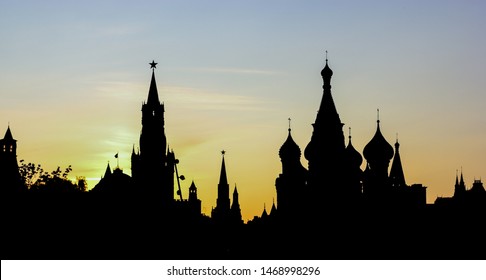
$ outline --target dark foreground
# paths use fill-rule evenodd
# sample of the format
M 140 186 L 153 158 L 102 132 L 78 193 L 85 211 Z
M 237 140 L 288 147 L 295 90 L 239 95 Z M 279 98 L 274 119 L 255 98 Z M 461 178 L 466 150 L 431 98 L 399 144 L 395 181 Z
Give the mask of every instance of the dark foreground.
M 378 211 L 358 209 L 343 211 L 330 209 L 317 218 L 300 217 L 289 221 L 270 221 L 265 223 L 236 226 L 215 226 L 208 217 L 200 218 L 182 217 L 166 214 L 167 210 L 156 206 L 146 199 L 128 198 L 106 198 L 74 195 L 55 196 L 29 196 L 2 198 L 1 210 L 2 230 L 1 259 L 128 259 L 132 260 L 161 259 L 202 259 L 206 260 L 221 259 L 320 259 L 482 259 L 486 259 L 486 246 L 484 230 L 485 209 L 441 210 L 431 208 L 418 211 Z

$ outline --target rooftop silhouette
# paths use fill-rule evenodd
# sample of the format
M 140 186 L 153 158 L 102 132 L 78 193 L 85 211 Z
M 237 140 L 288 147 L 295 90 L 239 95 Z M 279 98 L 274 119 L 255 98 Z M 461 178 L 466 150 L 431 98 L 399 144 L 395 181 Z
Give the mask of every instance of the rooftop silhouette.
M 291 123 L 289 118 L 288 135 L 280 148 L 276 147 L 282 164 L 281 174 L 276 174 L 275 188 L 276 198 L 268 212 L 264 203 L 261 215 L 243 223 L 238 188 L 234 185 L 231 198 L 225 161 L 227 152 L 221 150 L 221 166 L 217 191 L 218 196 L 210 217 L 203 214 L 196 184 L 193 180 L 186 195 L 181 192 L 180 181 L 186 178 L 178 173 L 179 160 L 168 145 L 165 130 L 165 107 L 159 96 L 155 77 L 156 61 L 149 62 L 152 72 L 147 100 L 142 104 L 141 131 L 137 150 L 132 146 L 130 177 L 118 165 L 112 170 L 109 162 L 99 183 L 91 191 L 86 191 L 80 180 L 76 185 L 65 179 L 70 167 L 64 173 L 59 169 L 50 175 L 43 172 L 35 186 L 26 180 L 28 171 L 35 172 L 35 166 L 18 166 L 16 141 L 9 125 L 0 145 L 0 189 L 2 193 L 2 212 L 5 218 L 5 232 L 1 259 L 76 259 L 80 258 L 95 259 L 366 259 L 466 259 L 486 257 L 486 246 L 482 240 L 469 237 L 471 233 L 478 232 L 486 213 L 486 193 L 480 178 L 468 190 L 461 169 L 460 182 L 457 173 L 453 197 L 438 198 L 433 204 L 426 204 L 426 187 L 421 184 L 407 185 L 397 138 L 394 148 L 381 133 L 379 113 L 375 133 L 361 153 L 353 147 L 350 127 L 346 146 L 342 123 L 331 91 L 331 80 L 334 73 L 329 66 L 326 52 L 325 65 L 321 72 L 323 83 L 323 94 L 310 139 L 303 154 L 308 163 L 307 169 L 301 162 L 302 150 L 292 137 Z M 362 160 L 366 160 L 365 170 L 361 170 Z

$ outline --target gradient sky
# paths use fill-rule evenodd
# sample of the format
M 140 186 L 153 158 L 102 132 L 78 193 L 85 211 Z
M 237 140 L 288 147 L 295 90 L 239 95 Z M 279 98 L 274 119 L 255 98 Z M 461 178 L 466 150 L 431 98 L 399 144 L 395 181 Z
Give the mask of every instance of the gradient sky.
M 439 196 L 452 196 L 456 171 L 462 167 L 467 187 L 471 186 L 474 178 L 486 180 L 486 54 L 486 1 L 137 1 L 17 1 L 0 0 L 0 138 L 10 124 L 14 138 L 18 140 L 18 159 L 41 164 L 47 170 L 73 165 L 72 177 L 86 176 L 91 189 L 103 174 L 108 160 L 113 168 L 117 163 L 114 155 L 119 151 L 119 166 L 129 175 L 132 144 L 137 147 L 141 128 L 141 106 L 147 97 L 151 72 L 148 62 L 157 61 L 156 76 L 160 99 L 165 102 L 166 133 L 169 144 L 180 161 L 179 172 L 187 178 L 181 185 L 186 197 L 191 180 L 195 180 L 204 213 L 208 214 L 215 205 L 222 150 L 226 150 L 226 167 L 231 190 L 237 184 L 244 221 L 260 214 L 265 203 L 268 211 L 275 197 L 275 179 L 281 171 L 278 150 L 287 137 L 288 118 L 292 119 L 291 125 L 293 138 L 303 151 L 309 141 L 322 93 L 321 71 L 325 62 L 325 50 L 329 51 L 329 64 L 333 71 L 332 92 L 347 137 L 351 126 L 354 147 L 361 152 L 376 131 L 376 108 L 380 109 L 381 131 L 391 145 L 398 134 L 402 161 L 407 184 L 420 183 L 427 186 L 427 200 L 430 204 Z

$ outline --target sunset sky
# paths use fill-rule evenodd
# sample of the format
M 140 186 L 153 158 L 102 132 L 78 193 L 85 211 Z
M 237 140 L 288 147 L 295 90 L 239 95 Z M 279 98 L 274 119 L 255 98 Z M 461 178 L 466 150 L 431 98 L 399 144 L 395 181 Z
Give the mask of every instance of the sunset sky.
M 181 183 L 183 194 L 186 198 L 191 181 L 195 180 L 204 213 L 209 215 L 215 204 L 223 148 L 231 194 L 237 185 L 244 221 L 260 215 L 265 204 L 268 211 L 276 198 L 275 179 L 282 170 L 278 150 L 287 137 L 288 118 L 291 118 L 292 136 L 302 151 L 309 142 L 322 93 L 321 70 L 325 64 L 325 51 L 328 51 L 329 65 L 333 71 L 332 94 L 347 137 L 351 126 L 353 145 L 360 153 L 376 131 L 376 109 L 380 110 L 381 131 L 390 144 L 394 144 L 398 133 L 402 163 L 407 184 L 420 183 L 427 186 L 427 201 L 432 204 L 438 196 L 452 196 L 456 171 L 462 168 L 467 188 L 476 179 L 486 180 L 486 1 L 272 1 L 20 1 L 0 0 L 0 139 L 9 125 L 18 145 L 18 159 L 41 164 L 48 171 L 73 165 L 72 178 L 85 175 L 91 189 L 98 182 L 109 162 L 112 167 L 118 165 L 114 155 L 119 152 L 119 166 L 130 176 L 130 156 L 133 144 L 137 149 L 141 128 L 141 105 L 147 98 L 151 74 L 149 61 L 159 62 L 155 71 L 160 99 L 165 103 L 166 137 L 180 162 L 178 169 L 187 179 Z M 306 168 L 308 162 L 302 157 L 301 161 Z

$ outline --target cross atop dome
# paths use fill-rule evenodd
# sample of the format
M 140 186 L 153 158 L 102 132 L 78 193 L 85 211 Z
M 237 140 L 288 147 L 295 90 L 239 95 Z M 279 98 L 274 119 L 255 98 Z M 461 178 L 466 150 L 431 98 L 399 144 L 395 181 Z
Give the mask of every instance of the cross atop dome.
M 326 52 L 325 66 L 323 70 L 322 68 L 321 75 L 325 80 L 325 84 L 327 85 L 330 85 L 330 81 L 332 74 L 333 76 L 333 71 L 329 68 L 328 63 L 328 52 L 326 49 L 325 54 Z

